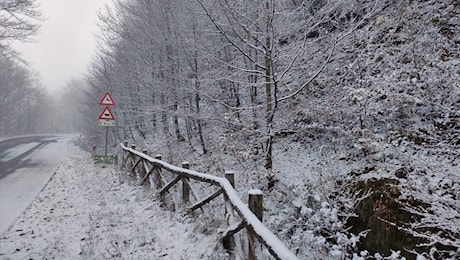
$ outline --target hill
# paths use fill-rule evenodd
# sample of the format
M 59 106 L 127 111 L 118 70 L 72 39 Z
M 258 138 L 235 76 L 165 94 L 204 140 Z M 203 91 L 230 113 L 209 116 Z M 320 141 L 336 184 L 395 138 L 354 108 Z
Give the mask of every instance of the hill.
M 267 225 L 302 258 L 376 258 L 398 254 L 407 258 L 456 258 L 459 253 L 459 204 L 460 188 L 458 172 L 460 77 L 460 5 L 456 0 L 432 1 L 251 1 L 200 1 L 192 2 L 176 0 L 166 3 L 159 1 L 140 1 L 115 5 L 114 9 L 101 17 L 102 27 L 105 31 L 104 51 L 99 54 L 90 68 L 89 78 L 94 88 L 88 93 L 87 104 L 98 104 L 97 98 L 109 89 L 118 105 L 114 110 L 120 127 L 110 133 L 113 143 L 127 139 L 162 155 L 169 163 L 178 164 L 183 160 L 191 161 L 197 170 L 222 175 L 227 170 L 237 171 L 242 191 L 257 187 L 267 194 Z M 99 130 L 88 123 L 88 135 L 95 135 Z M 88 105 L 87 110 L 95 115 L 98 108 Z

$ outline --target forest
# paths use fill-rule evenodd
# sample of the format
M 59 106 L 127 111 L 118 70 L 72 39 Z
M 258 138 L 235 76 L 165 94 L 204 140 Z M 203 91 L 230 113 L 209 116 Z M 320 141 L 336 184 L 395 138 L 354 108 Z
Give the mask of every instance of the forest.
M 456 258 L 460 252 L 460 189 L 458 164 L 460 101 L 460 3 L 454 0 L 432 1 L 367 1 L 315 0 L 310 1 L 240 0 L 152 1 L 148 0 L 120 1 L 100 13 L 100 48 L 90 67 L 87 80 L 91 86 L 86 98 L 87 113 L 99 111 L 98 100 L 108 90 L 117 103 L 114 109 L 118 126 L 110 129 L 110 139 L 114 146 L 125 140 L 163 154 L 166 161 L 177 164 L 182 160 L 194 161 L 199 170 L 220 175 L 229 169 L 239 171 L 244 186 L 260 188 L 269 194 L 269 226 L 300 258 L 380 258 L 385 256 L 420 257 L 435 259 Z M 101 136 L 103 129 L 88 121 L 87 136 Z
M 456 0 L 308 0 L 115 0 L 99 16 L 98 51 L 88 68 L 85 82 L 70 82 L 67 95 L 80 96 L 78 118 L 72 127 L 53 131 L 82 131 L 87 138 L 86 148 L 96 144 L 102 147 L 105 128 L 97 125 L 101 97 L 109 91 L 117 104 L 113 107 L 117 125 L 109 128 L 110 150 L 117 151 L 120 142 L 128 141 L 163 155 L 163 159 L 178 166 L 182 160 L 192 161 L 192 169 L 221 176 L 228 170 L 237 171 L 243 189 L 260 188 L 266 195 L 266 224 L 300 259 L 457 259 L 460 255 L 460 187 L 459 164 L 460 132 L 460 3 Z M 40 117 L 51 113 L 32 114 L 56 109 L 36 108 L 50 103 L 40 101 L 40 88 L 34 85 L 34 74 L 28 71 L 0 45 L 0 135 L 6 135 L 17 128 L 26 132 L 45 131 Z
M 63 86 L 65 90 L 57 94 L 50 94 L 46 89 L 38 72 L 33 70 L 29 63 L 17 49 L 15 43 L 20 42 L 33 42 L 33 37 L 40 33 L 41 24 L 45 18 L 42 16 L 39 3 L 35 0 L 0 0 L 0 138 L 21 135 L 43 133 L 52 133 L 75 132 L 81 131 L 80 113 L 78 108 L 81 100 L 69 98 L 74 96 L 81 97 L 83 90 L 87 88 L 84 79 L 69 79 Z

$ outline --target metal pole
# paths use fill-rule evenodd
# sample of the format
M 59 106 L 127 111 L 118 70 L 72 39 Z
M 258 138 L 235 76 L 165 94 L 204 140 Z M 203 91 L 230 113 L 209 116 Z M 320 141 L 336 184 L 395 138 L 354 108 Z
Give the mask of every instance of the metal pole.
M 107 152 L 108 148 L 108 126 L 105 126 L 106 130 L 105 143 L 105 156 L 109 155 L 108 154 L 108 150 Z

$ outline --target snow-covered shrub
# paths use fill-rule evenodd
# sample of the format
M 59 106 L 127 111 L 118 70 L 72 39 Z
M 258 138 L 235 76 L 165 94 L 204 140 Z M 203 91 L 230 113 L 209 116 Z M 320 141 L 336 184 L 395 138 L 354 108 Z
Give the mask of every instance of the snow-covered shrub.
M 268 205 L 267 212 L 278 212 L 269 216 L 266 221 L 272 230 L 277 230 L 281 239 L 288 242 L 289 247 L 299 256 L 303 256 L 311 258 L 345 258 L 350 255 L 350 252 L 355 252 L 357 243 L 366 232 L 361 234 L 355 235 L 348 231 L 346 227 L 346 222 L 349 217 L 354 215 L 353 208 L 356 199 L 343 193 L 336 192 L 332 194 L 316 187 L 285 187 L 280 189 L 280 183 L 277 190 L 272 192 L 273 199 L 277 200 L 276 206 Z M 338 186 L 344 187 L 342 182 L 338 181 Z

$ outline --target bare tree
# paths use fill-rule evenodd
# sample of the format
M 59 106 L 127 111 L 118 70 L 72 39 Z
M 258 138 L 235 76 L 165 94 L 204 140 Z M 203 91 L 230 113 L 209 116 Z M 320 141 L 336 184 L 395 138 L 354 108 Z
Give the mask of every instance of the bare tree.
M 43 111 L 38 108 L 40 100 L 46 97 L 46 94 L 41 86 L 35 74 L 31 72 L 17 60 L 11 57 L 7 57 L 0 54 L 0 135 L 22 134 L 38 132 L 43 130 L 43 126 L 48 122 L 36 113 Z
M 213 1 L 199 0 L 194 2 L 182 1 L 129 1 L 117 0 L 114 8 L 101 17 L 101 25 L 106 34 L 103 40 L 105 49 L 101 49 L 99 61 L 92 72 L 94 79 L 92 84 L 112 89 L 113 93 L 123 104 L 123 128 L 130 128 L 131 137 L 139 136 L 146 140 L 148 133 L 154 134 L 158 122 L 163 125 L 163 134 L 167 139 L 174 134 L 176 142 L 184 140 L 183 133 L 187 133 L 187 139 L 191 146 L 194 135 L 206 152 L 203 114 L 209 119 L 221 121 L 223 129 L 227 126 L 249 130 L 251 142 L 247 149 L 262 150 L 267 170 L 272 168 L 272 153 L 274 138 L 281 124 L 275 117 L 280 102 L 287 103 L 301 93 L 309 92 L 307 88 L 332 59 L 335 45 L 375 11 L 371 4 L 366 14 L 354 15 L 345 1 L 315 1 L 305 5 L 287 1 Z M 310 55 L 318 65 L 314 70 L 305 61 Z M 336 35 L 336 41 L 321 40 L 331 33 Z
M 226 80 L 244 86 L 249 86 L 251 102 L 244 107 L 236 107 L 216 96 L 215 100 L 234 110 L 252 110 L 254 115 L 253 131 L 258 132 L 264 140 L 259 141 L 263 144 L 265 163 L 267 169 L 272 169 L 272 153 L 274 138 L 279 124 L 275 117 L 280 102 L 287 103 L 301 93 L 308 93 L 308 87 L 326 67 L 332 60 L 336 44 L 342 40 L 381 9 L 381 2 L 377 1 L 374 5 L 367 3 L 368 7 L 364 14 L 355 13 L 349 8 L 350 3 L 346 1 L 314 1 L 301 5 L 295 2 L 266 0 L 254 1 L 212 1 L 196 0 L 222 37 L 222 44 L 230 51 L 232 59 L 224 59 L 216 57 L 222 64 L 215 72 L 225 74 Z M 308 57 L 321 65 L 312 69 L 306 61 Z M 335 40 L 324 41 L 325 36 L 334 35 Z M 259 93 L 263 93 L 264 97 L 260 97 Z M 265 128 L 259 130 L 259 125 Z M 236 96 L 241 99 L 240 95 Z
M 11 42 L 16 40 L 21 41 L 29 40 L 31 36 L 35 35 L 38 31 L 40 26 L 38 23 L 42 17 L 38 9 L 38 5 L 36 0 L 0 0 L 0 50 L 15 56 L 18 54 L 10 47 Z

